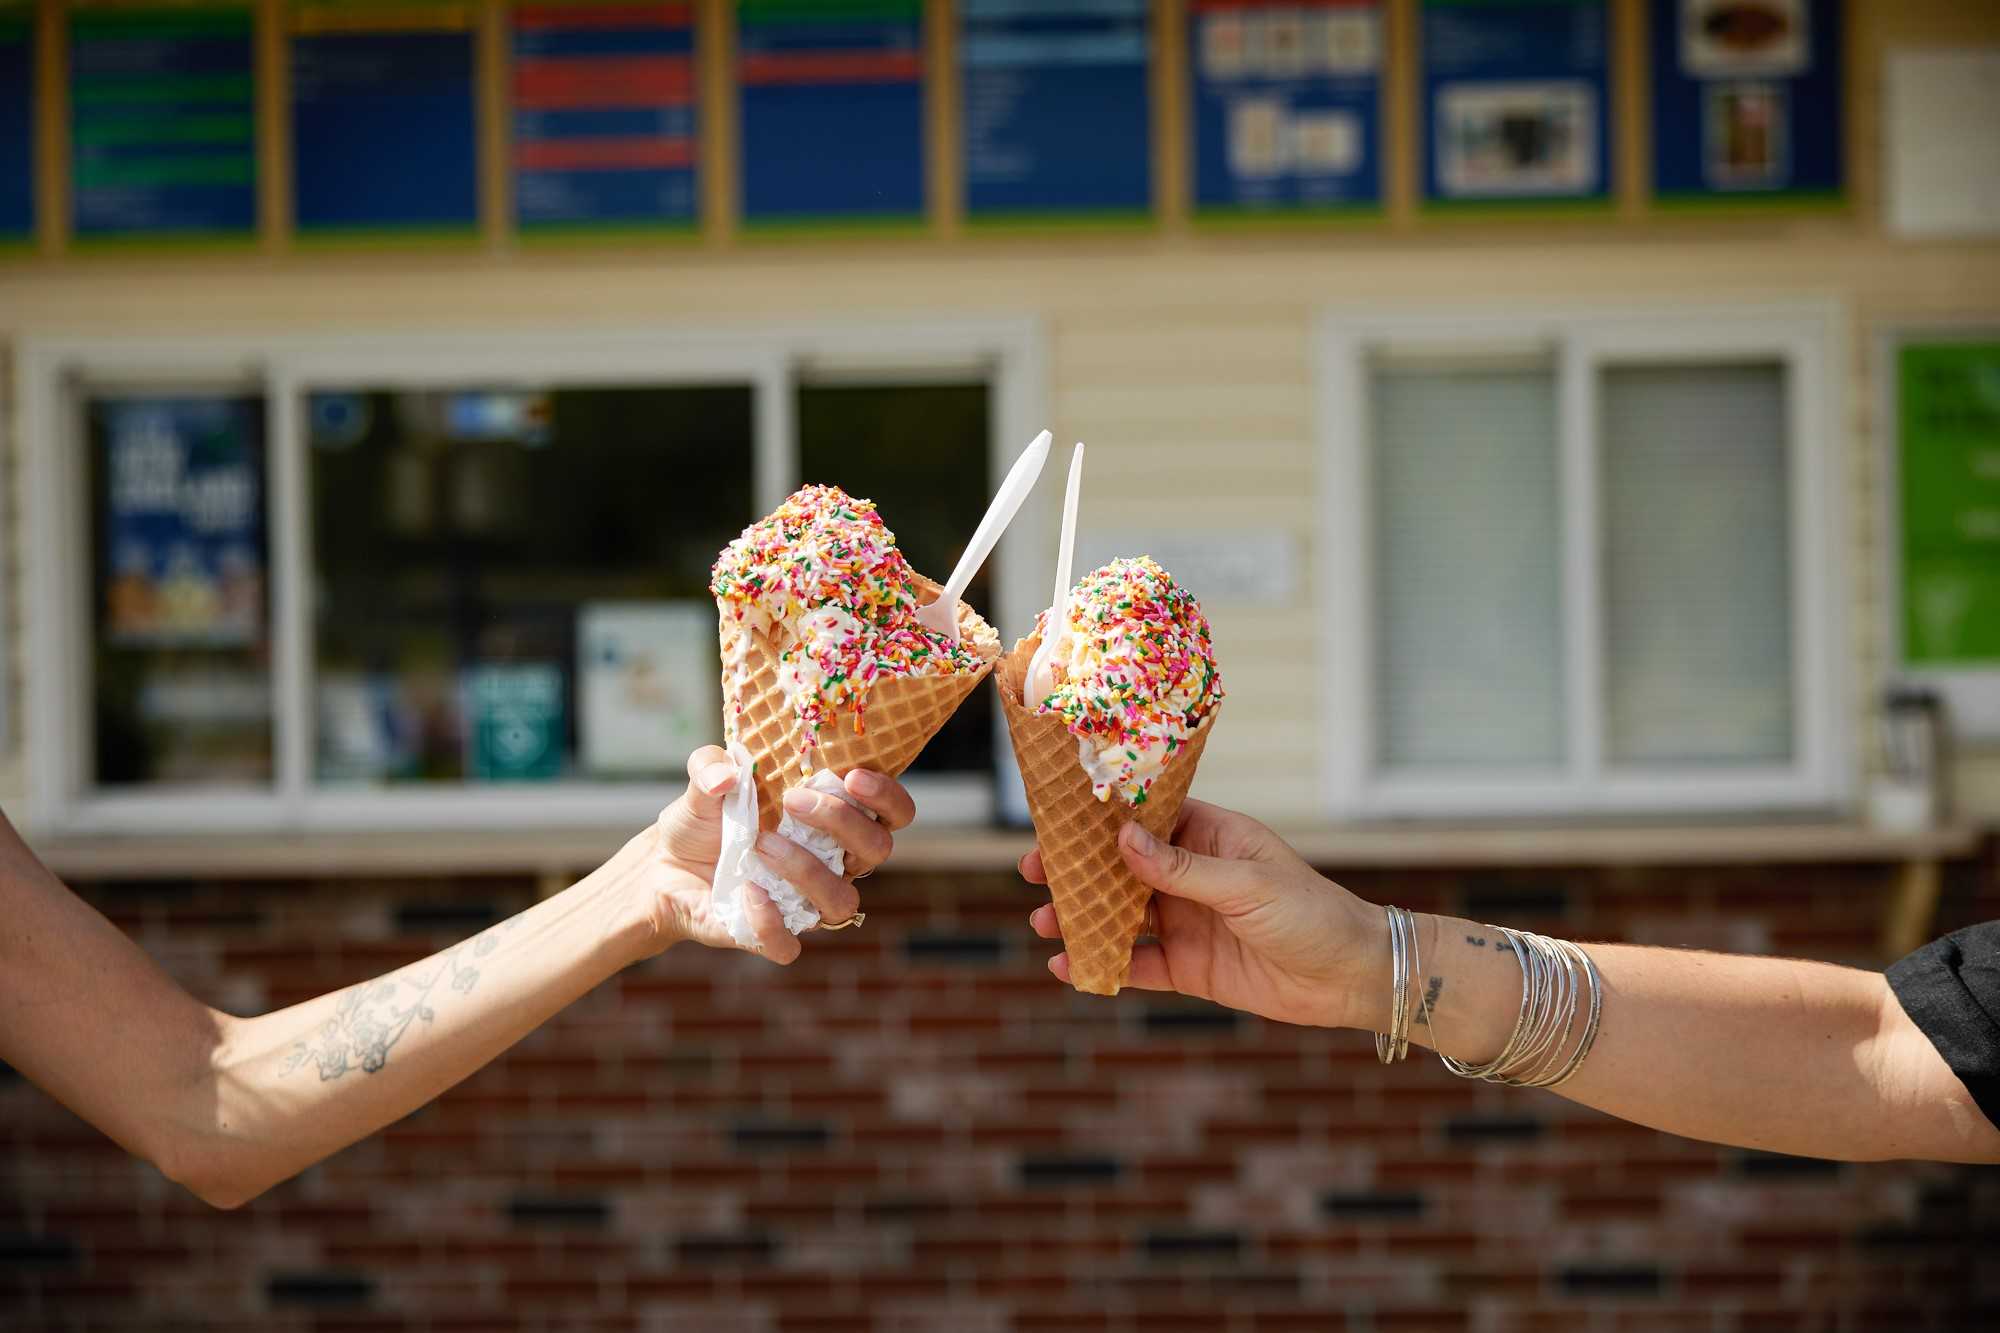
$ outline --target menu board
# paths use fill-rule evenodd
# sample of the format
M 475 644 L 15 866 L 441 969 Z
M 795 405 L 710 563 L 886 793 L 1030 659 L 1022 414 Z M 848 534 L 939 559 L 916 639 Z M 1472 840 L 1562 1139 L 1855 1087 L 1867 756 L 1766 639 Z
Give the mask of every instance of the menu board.
M 513 129 L 516 218 L 527 234 L 635 227 L 692 228 L 698 214 L 696 78 L 693 5 L 649 0 L 525 4 L 513 9 Z
M 103 397 L 92 402 L 93 423 L 105 447 L 99 528 L 102 544 L 103 634 L 115 645 L 157 647 L 241 647 L 261 641 L 264 623 L 265 581 L 263 399 L 255 397 Z
M 963 142 L 966 213 L 972 222 L 1064 215 L 1144 216 L 1152 208 L 1148 0 L 962 0 L 959 47 L 963 93 Z
M 1841 3 L 1836 0 L 1653 0 L 1651 15 L 1655 195 L 1663 205 L 1728 205 L 1782 200 L 1828 202 L 1839 199 L 1843 178 Z
M 1382 193 L 1379 147 L 1382 10 L 1379 0 L 1192 0 L 1189 22 L 1195 208 L 1201 216 L 1270 215 L 1378 209 Z
M 1897 348 L 1896 381 L 1902 563 L 1902 660 L 1914 667 L 2000 669 L 2000 339 L 1977 341 L 1910 342 Z
M 741 0 L 737 6 L 741 205 L 743 221 L 751 228 L 838 223 L 916 223 L 925 209 L 923 113 L 923 0 Z
M 300 0 L 292 9 L 291 79 L 294 219 L 301 238 L 474 231 L 478 212 L 477 150 L 475 121 L 473 11 L 469 4 L 401 3 L 391 0 L 338 3 L 333 0 Z
M 1421 78 L 1425 121 L 1422 180 L 1427 210 L 1467 205 L 1579 203 L 1606 207 L 1609 201 L 1608 15 L 1605 0 L 1423 0 L 1421 11 Z
M 0 0 L 0 248 L 25 243 L 33 239 L 36 223 L 34 205 L 34 10 L 27 5 Z
M 255 234 L 257 209 L 253 21 L 249 7 L 118 5 L 76 8 L 69 13 L 70 115 L 73 228 L 79 241 L 180 236 L 248 239 Z

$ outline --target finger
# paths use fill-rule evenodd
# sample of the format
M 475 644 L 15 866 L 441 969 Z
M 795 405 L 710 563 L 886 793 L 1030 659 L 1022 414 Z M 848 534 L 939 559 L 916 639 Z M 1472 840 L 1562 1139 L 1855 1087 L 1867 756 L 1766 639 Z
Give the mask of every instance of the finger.
M 1163 953 L 1158 945 L 1142 944 L 1134 949 L 1129 976 L 1121 989 L 1143 989 L 1161 991 L 1174 991 Z M 1066 984 L 1071 984 L 1071 974 L 1067 952 L 1062 952 L 1050 958 L 1047 965 L 1052 974 Z
M 777 875 L 792 884 L 819 912 L 823 921 L 836 925 L 850 918 L 859 907 L 859 895 L 853 885 L 830 871 L 810 852 L 775 832 L 761 834 L 756 841 L 756 853 Z
M 1059 922 L 1052 904 L 1046 904 L 1037 908 L 1030 915 L 1030 926 L 1038 936 L 1045 939 L 1060 939 Z
M 1162 947 L 1155 943 L 1142 943 L 1134 947 L 1129 976 L 1124 985 L 1129 988 L 1166 991 L 1173 991 L 1177 989 L 1172 983 Z
M 761 956 L 780 965 L 787 965 L 798 958 L 802 950 L 800 942 L 785 928 L 781 914 L 761 887 L 751 884 L 744 887 L 746 914 L 759 943 Z
M 1019 872 L 1026 881 L 1032 884 L 1045 885 L 1048 881 L 1040 850 L 1036 847 L 1023 856 L 1019 863 Z
M 1119 844 L 1126 863 L 1142 882 L 1158 891 L 1220 910 L 1227 906 L 1252 905 L 1269 896 L 1261 868 L 1254 863 L 1201 855 L 1175 844 L 1162 843 L 1134 821 L 1120 829 Z
M 893 840 L 888 830 L 838 797 L 799 786 L 785 792 L 783 799 L 785 811 L 801 822 L 832 836 L 846 854 L 845 873 L 852 878 L 867 873 L 887 860 L 893 847 Z
M 738 773 L 737 764 L 723 748 L 710 745 L 699 748 L 690 755 L 687 762 L 689 781 L 686 798 L 691 812 L 701 818 L 720 818 L 724 797 L 736 784 Z
M 856 769 L 842 779 L 848 792 L 877 815 L 883 827 L 893 832 L 909 826 L 917 816 L 914 801 L 900 782 L 883 774 L 869 770 Z

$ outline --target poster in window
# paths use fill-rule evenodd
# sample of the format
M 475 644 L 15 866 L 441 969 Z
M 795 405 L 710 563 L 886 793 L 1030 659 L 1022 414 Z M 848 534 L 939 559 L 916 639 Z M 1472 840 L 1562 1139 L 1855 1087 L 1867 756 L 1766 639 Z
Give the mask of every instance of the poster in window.
M 712 605 L 689 602 L 627 603 L 586 603 L 579 611 L 577 637 L 582 767 L 594 776 L 656 776 L 680 771 L 689 752 L 713 739 L 718 721 L 715 682 L 716 619 Z
M 0 0 L 0 252 L 31 242 L 35 230 L 34 91 L 35 7 L 17 0 Z
M 1425 0 L 1421 12 L 1421 53 L 1425 116 L 1425 206 L 1430 209 L 1515 204 L 1609 206 L 1609 14 L 1604 0 Z
M 263 416 L 261 399 L 222 397 L 132 397 L 100 399 L 92 405 L 105 442 L 102 501 L 103 633 L 106 641 L 125 647 L 244 647 L 262 640 L 265 615 L 265 552 Z
M 1898 349 L 1896 372 L 1902 563 L 1902 641 L 1904 662 L 1918 668 L 2000 670 L 2000 340 L 1908 343 Z
M 482 664 L 464 670 L 461 679 L 467 774 L 472 780 L 500 782 L 549 781 L 561 776 L 566 738 L 565 682 L 562 667 L 555 662 Z
M 1837 0 L 1654 0 L 1652 7 L 1654 186 L 1657 201 L 1668 206 L 1837 201 L 1842 185 L 1841 7 Z
M 1189 21 L 1196 211 L 1206 217 L 1371 210 L 1380 204 L 1379 122 L 1382 10 L 1377 0 L 1194 0 Z

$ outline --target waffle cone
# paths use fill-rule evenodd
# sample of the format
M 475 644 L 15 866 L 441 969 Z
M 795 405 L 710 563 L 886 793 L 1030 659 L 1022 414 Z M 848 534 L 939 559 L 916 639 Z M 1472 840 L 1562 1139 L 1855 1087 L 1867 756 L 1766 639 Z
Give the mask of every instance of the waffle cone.
M 1128 867 L 1117 846 L 1120 827 L 1134 820 L 1160 840 L 1170 839 L 1218 711 L 1213 707 L 1154 782 L 1143 805 L 1133 807 L 1115 795 L 1100 802 L 1078 757 L 1078 742 L 1061 717 L 1033 713 L 1022 700 L 1026 671 L 1041 640 L 1033 637 L 1021 640 L 996 666 L 996 685 L 1022 777 L 1043 863 L 1068 955 L 1072 985 L 1079 991 L 1114 996 L 1128 978 L 1132 954 L 1152 892 Z
M 783 647 L 772 637 L 733 619 L 725 608 L 721 622 L 721 656 L 727 664 L 737 635 L 747 636 L 747 676 L 733 698 L 725 671 L 724 724 L 726 740 L 743 743 L 755 763 L 761 828 L 774 831 L 780 819 L 782 794 L 824 767 L 841 776 L 860 767 L 895 776 L 902 773 L 993 667 L 990 658 L 976 669 L 945 676 L 903 676 L 880 678 L 870 687 L 861 721 L 864 729 L 856 733 L 851 714 L 823 728 L 813 749 L 804 750 L 801 727 L 781 684 L 779 658 Z M 934 601 L 942 589 L 922 576 L 916 577 L 920 604 Z M 961 602 L 960 623 L 963 635 L 982 624 L 977 614 Z

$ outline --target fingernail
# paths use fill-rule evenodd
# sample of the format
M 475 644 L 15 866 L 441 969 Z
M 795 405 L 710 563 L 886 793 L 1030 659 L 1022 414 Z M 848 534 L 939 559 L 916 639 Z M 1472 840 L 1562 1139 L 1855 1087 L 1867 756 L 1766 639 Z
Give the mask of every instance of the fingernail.
M 784 792 L 783 803 L 785 809 L 793 813 L 802 815 L 813 813 L 820 805 L 820 797 L 815 793 L 804 788 L 794 788 Z
M 855 795 L 870 796 L 884 794 L 888 780 L 880 774 L 870 770 L 855 770 L 848 775 L 846 781 L 849 788 Z
M 758 836 L 755 846 L 759 854 L 769 858 L 782 858 L 786 853 L 790 845 L 786 839 L 773 832 L 763 832 Z
M 705 792 L 713 794 L 729 781 L 736 772 L 736 767 L 732 764 L 718 762 L 710 765 L 704 769 L 698 783 Z
M 1147 830 L 1137 823 L 1129 823 L 1126 828 L 1128 846 L 1134 851 L 1144 856 L 1150 857 L 1157 851 L 1158 845 L 1157 841 Z

